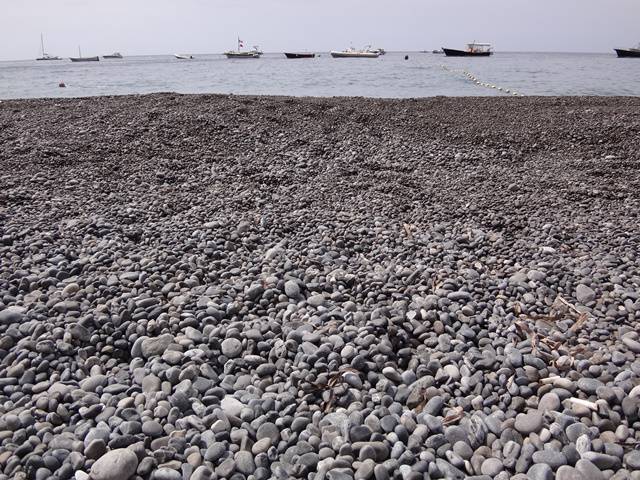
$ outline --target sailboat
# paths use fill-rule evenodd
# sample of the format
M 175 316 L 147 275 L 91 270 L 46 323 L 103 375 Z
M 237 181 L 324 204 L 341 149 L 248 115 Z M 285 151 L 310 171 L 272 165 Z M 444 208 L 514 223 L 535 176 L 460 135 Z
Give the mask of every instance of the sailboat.
M 238 46 L 236 51 L 228 51 L 224 53 L 228 58 L 232 59 L 237 58 L 244 59 L 255 58 L 259 58 L 263 54 L 259 50 L 257 46 L 254 46 L 253 50 L 249 51 L 241 51 L 243 44 L 242 40 L 239 37 L 237 44 Z
M 99 57 L 97 56 L 86 57 L 82 57 L 80 46 L 78 48 L 79 52 L 79 56 L 77 57 L 70 57 L 71 62 L 84 62 L 95 61 L 99 61 Z
M 57 56 L 51 55 L 45 52 L 43 39 L 43 35 L 41 33 L 41 48 L 42 56 L 36 59 L 36 60 L 40 61 L 47 60 L 62 60 L 62 58 Z

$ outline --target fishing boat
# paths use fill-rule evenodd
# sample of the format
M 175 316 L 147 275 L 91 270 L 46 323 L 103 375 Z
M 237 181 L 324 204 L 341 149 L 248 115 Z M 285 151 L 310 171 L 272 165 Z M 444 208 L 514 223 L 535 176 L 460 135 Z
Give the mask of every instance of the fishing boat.
M 342 51 L 331 51 L 330 53 L 333 58 L 375 58 L 379 57 L 380 53 L 372 51 L 368 47 L 362 50 L 358 50 L 352 47 Z
M 289 59 L 298 59 L 309 58 L 313 58 L 315 57 L 315 53 L 303 52 L 284 52 L 284 55 Z
M 435 49 L 430 53 L 435 54 L 444 54 L 444 51 L 441 49 Z
M 106 55 L 103 55 L 103 58 L 106 59 L 121 59 L 123 58 L 122 54 L 118 52 L 114 52 L 114 53 Z
M 70 57 L 71 62 L 88 62 L 99 61 L 99 57 L 97 56 L 84 57 L 82 56 L 80 47 L 78 47 L 79 52 L 79 56 L 77 57 Z
M 243 51 L 242 49 L 244 45 L 243 41 L 238 37 L 237 42 L 237 50 L 233 50 L 225 52 L 224 53 L 225 56 L 230 59 L 255 59 L 260 58 L 263 52 L 259 50 L 258 46 L 254 46 L 252 50 L 248 51 Z
M 174 56 L 176 59 L 185 60 L 193 59 L 194 58 L 192 55 L 188 54 L 174 54 Z
M 485 43 L 476 43 L 475 42 L 467 44 L 467 50 L 448 49 L 450 48 L 441 48 L 446 56 L 455 57 L 487 57 L 493 54 L 491 44 Z
M 616 52 L 618 57 L 621 58 L 640 58 L 640 43 L 638 46 L 630 48 L 618 48 L 614 49 Z
M 41 33 L 41 53 L 42 53 L 41 57 L 40 57 L 35 60 L 41 61 L 58 60 L 62 60 L 62 58 L 58 56 L 51 55 L 45 52 L 44 45 L 43 36 Z

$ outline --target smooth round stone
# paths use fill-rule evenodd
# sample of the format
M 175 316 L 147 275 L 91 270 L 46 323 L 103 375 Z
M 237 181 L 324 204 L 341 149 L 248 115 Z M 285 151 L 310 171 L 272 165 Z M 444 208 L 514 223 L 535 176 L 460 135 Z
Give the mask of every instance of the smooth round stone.
M 244 404 L 234 397 L 230 395 L 227 395 L 221 400 L 220 405 L 225 414 L 237 417 L 241 416 L 240 415 L 242 410 L 245 406 Z
M 306 467 L 312 470 L 315 469 L 320 459 L 318 454 L 314 452 L 309 452 L 300 456 L 297 463 Z
M 628 469 L 633 471 L 640 470 L 640 450 L 632 450 L 624 456 L 624 462 Z
M 222 354 L 229 358 L 236 358 L 240 356 L 242 352 L 242 345 L 241 341 L 235 338 L 227 338 L 222 342 L 221 346 Z
M 556 473 L 555 480 L 587 480 L 582 477 L 581 473 L 574 468 L 567 465 L 565 465 L 560 467 Z
M 209 446 L 205 452 L 204 456 L 205 460 L 209 461 L 213 463 L 217 462 L 221 458 L 223 457 L 227 449 L 224 444 L 220 442 L 216 442 Z
M 584 392 L 589 395 L 594 395 L 599 387 L 603 386 L 603 383 L 599 380 L 591 378 L 583 377 L 578 380 L 577 385 L 578 389 Z
M 459 456 L 465 460 L 469 460 L 473 455 L 473 450 L 466 442 L 462 441 L 457 441 L 453 446 L 453 451 Z
M 527 474 L 527 478 L 531 480 L 554 480 L 554 474 L 551 467 L 545 464 L 534 464 L 528 469 Z
M 588 460 L 584 459 L 579 459 L 576 463 L 575 467 L 576 471 L 580 474 L 583 480 L 605 480 L 605 477 L 601 470 Z
M 387 367 L 383 368 L 382 372 L 384 376 L 390 380 L 395 383 L 402 383 L 402 378 L 400 374 L 394 368 L 389 366 L 390 367 Z
M 97 439 L 91 440 L 84 450 L 84 454 L 86 458 L 93 459 L 97 459 L 104 455 L 108 451 L 105 442 L 101 439 Z
M 249 452 L 244 450 L 237 453 L 234 458 L 237 470 L 241 473 L 245 475 L 249 475 L 253 473 L 256 468 L 253 455 Z
M 552 392 L 547 392 L 549 393 L 544 394 L 540 400 L 538 404 L 538 409 L 543 412 L 548 411 L 557 411 L 560 409 L 561 403 L 560 399 L 556 393 Z
M 519 433 L 526 435 L 540 431 L 543 425 L 543 417 L 541 412 L 537 411 L 531 411 L 526 414 L 520 414 L 516 416 L 514 427 Z
M 558 468 L 563 465 L 567 465 L 567 460 L 565 456 L 562 452 L 551 450 L 542 450 L 534 452 L 532 459 L 535 464 L 545 464 L 549 466 L 554 470 Z
M 566 430 L 565 430 L 568 440 L 575 443 L 578 438 L 582 435 L 588 434 L 588 427 L 582 423 L 577 422 L 567 426 Z
M 155 437 L 161 436 L 164 432 L 162 425 L 158 421 L 152 420 L 154 421 L 147 421 L 142 424 L 142 433 L 148 436 Z
M 365 425 L 356 425 L 350 429 L 349 435 L 352 442 L 357 442 L 368 441 L 371 437 L 372 432 L 371 432 L 370 428 Z
M 182 476 L 180 472 L 170 468 L 159 468 L 152 473 L 152 480 L 182 480 Z
M 272 442 L 271 438 L 267 437 L 266 437 L 256 441 L 253 445 L 251 449 L 252 453 L 255 455 L 266 452 L 272 444 Z
M 209 467 L 203 465 L 195 469 L 189 480 L 209 480 L 211 477 L 213 473 Z
M 98 459 L 93 465 L 90 473 L 92 480 L 120 480 L 127 479 L 135 473 L 138 465 L 138 460 L 133 450 L 122 448 L 108 452 Z
M 488 458 L 482 463 L 481 468 L 481 473 L 484 475 L 488 475 L 494 477 L 499 473 L 504 470 L 504 466 L 500 460 L 496 458 Z
M 266 422 L 259 426 L 256 435 L 257 441 L 265 438 L 269 438 L 274 445 L 278 443 L 280 439 L 280 430 L 275 424 L 270 422 Z
M 290 298 L 297 299 L 300 295 L 300 288 L 299 283 L 293 280 L 289 280 L 285 282 L 284 289 L 286 295 Z

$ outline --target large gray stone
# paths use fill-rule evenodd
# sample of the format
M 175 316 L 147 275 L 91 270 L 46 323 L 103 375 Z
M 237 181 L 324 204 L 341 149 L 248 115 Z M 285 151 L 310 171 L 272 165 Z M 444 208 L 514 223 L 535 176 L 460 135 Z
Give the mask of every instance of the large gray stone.
M 520 414 L 516 416 L 514 427 L 517 431 L 525 435 L 527 435 L 533 432 L 539 432 L 543 425 L 543 417 L 541 411 L 531 411 L 526 414 Z
M 138 464 L 138 458 L 132 450 L 124 448 L 109 451 L 98 459 L 93 465 L 90 472 L 92 480 L 127 480 L 135 474 Z

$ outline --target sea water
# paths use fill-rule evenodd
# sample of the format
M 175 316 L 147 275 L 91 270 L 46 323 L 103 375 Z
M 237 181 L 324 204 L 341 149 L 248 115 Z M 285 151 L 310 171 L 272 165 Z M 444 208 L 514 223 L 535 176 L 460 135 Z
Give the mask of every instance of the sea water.
M 439 96 L 491 96 L 519 94 L 526 95 L 640 95 L 640 59 L 619 59 L 614 54 L 540 53 L 497 53 L 487 58 L 449 58 L 439 54 L 416 52 L 391 52 L 374 59 L 333 59 L 329 53 L 320 53 L 316 58 L 290 60 L 280 53 L 267 53 L 259 59 L 229 59 L 219 54 L 197 55 L 191 60 L 179 60 L 171 56 L 134 56 L 96 62 L 72 63 L 67 59 L 59 61 L 22 61 L 0 62 L 0 98 L 71 97 L 165 92 L 313 96 L 357 96 L 398 98 Z

